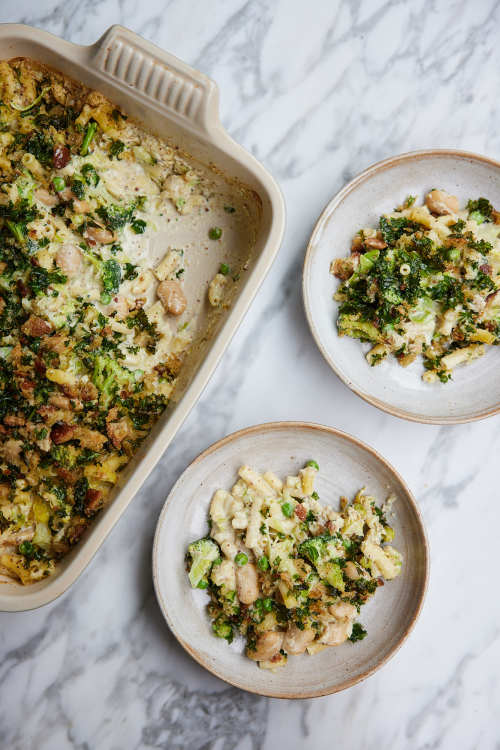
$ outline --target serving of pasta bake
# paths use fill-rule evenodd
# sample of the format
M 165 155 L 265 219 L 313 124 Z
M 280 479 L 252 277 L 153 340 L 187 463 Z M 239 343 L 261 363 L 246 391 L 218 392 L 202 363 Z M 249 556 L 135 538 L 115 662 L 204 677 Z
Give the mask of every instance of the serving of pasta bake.
M 224 243 L 224 224 L 211 217 L 237 222 L 237 207 L 223 203 L 211 181 L 177 149 L 143 130 L 103 96 L 32 60 L 0 61 L 0 579 L 30 584 L 52 573 L 57 562 L 76 544 L 105 504 L 120 474 L 167 405 L 192 339 L 192 311 L 185 286 L 191 248 L 166 242 L 152 252 L 157 237 L 167 238 L 192 216 L 206 222 L 204 252 L 213 243 Z M 214 307 L 224 304 L 224 293 L 237 277 L 233 269 L 223 263 L 203 297 Z
M 229 492 L 219 488 L 214 494 L 209 509 L 209 534 L 187 546 L 186 562 L 191 587 L 206 590 L 210 598 L 208 609 L 214 635 L 231 643 L 236 633 L 246 637 L 246 654 L 262 668 L 273 669 L 286 664 L 288 656 L 305 653 L 315 654 L 329 647 L 362 640 L 367 632 L 357 620 L 361 608 L 385 582 L 398 577 L 402 567 L 402 556 L 391 544 L 395 533 L 387 520 L 392 498 L 382 508 L 362 488 L 351 502 L 342 496 L 339 511 L 321 503 L 313 485 L 319 468 L 315 461 L 309 461 L 297 476 L 288 476 L 283 482 L 272 471 L 261 474 L 245 465 L 239 469 L 237 481 Z
M 340 303 L 337 325 L 339 335 L 352 337 L 373 344 L 366 357 L 370 365 L 376 365 L 392 354 L 404 368 L 421 356 L 425 370 L 422 378 L 427 382 L 448 382 L 456 365 L 471 363 L 483 354 L 487 345 L 497 345 L 500 341 L 500 215 L 486 198 L 471 200 L 460 210 L 458 198 L 435 188 L 427 194 L 423 205 L 417 205 L 415 196 L 410 196 L 392 212 L 381 216 L 378 228 L 363 228 L 353 237 L 350 257 L 336 259 L 331 266 L 332 273 L 343 281 L 334 297 Z

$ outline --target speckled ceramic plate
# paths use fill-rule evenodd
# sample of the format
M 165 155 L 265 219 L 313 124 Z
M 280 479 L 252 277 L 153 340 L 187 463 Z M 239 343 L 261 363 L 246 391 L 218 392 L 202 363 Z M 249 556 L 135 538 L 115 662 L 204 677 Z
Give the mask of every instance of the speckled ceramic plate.
M 306 313 L 312 333 L 324 357 L 339 377 L 356 393 L 370 403 L 394 415 L 415 421 L 442 424 L 472 421 L 496 414 L 500 411 L 500 380 L 497 375 L 500 364 L 500 347 L 488 347 L 485 355 L 472 364 L 456 368 L 451 382 L 428 384 L 421 380 L 423 365 L 420 357 L 407 368 L 402 368 L 392 356 L 376 367 L 369 367 L 364 356 L 371 346 L 350 338 L 338 336 L 336 325 L 338 305 L 332 298 L 339 283 L 329 272 L 331 260 L 349 255 L 351 238 L 360 227 L 377 226 L 380 214 L 391 210 L 408 195 L 416 195 L 420 202 L 428 190 L 438 187 L 458 196 L 462 207 L 469 198 L 488 197 L 494 205 L 500 206 L 500 163 L 475 154 L 457 151 L 433 149 L 405 154 L 381 162 L 367 169 L 343 188 L 324 209 L 311 236 L 305 260 L 303 276 L 303 294 Z
M 315 697 L 340 691 L 366 678 L 380 667 L 397 651 L 412 629 L 422 606 L 428 575 L 428 548 L 421 517 L 411 494 L 401 477 L 380 455 L 353 437 L 329 427 L 299 422 L 282 422 L 255 426 L 233 434 L 211 446 L 188 467 L 172 489 L 159 518 L 153 548 L 153 577 L 157 598 L 168 625 L 182 646 L 206 669 L 234 686 L 266 696 L 289 698 Z M 368 636 L 361 642 L 330 648 L 314 656 L 304 655 L 290 657 L 286 666 L 273 673 L 261 669 L 244 655 L 244 639 L 235 639 L 231 645 L 213 636 L 206 608 L 208 597 L 204 591 L 191 589 L 186 575 L 184 559 L 188 543 L 207 534 L 207 513 L 213 493 L 217 488 L 231 488 L 240 465 L 245 462 L 263 472 L 269 468 L 281 476 L 295 473 L 312 457 L 320 466 L 316 487 L 322 501 L 338 507 L 339 497 L 344 494 L 350 497 L 362 487 L 382 501 L 392 494 L 396 496 L 392 521 L 396 533 L 394 545 L 404 556 L 403 571 L 399 577 L 379 590 L 374 598 L 363 607 L 360 619 L 368 630 Z

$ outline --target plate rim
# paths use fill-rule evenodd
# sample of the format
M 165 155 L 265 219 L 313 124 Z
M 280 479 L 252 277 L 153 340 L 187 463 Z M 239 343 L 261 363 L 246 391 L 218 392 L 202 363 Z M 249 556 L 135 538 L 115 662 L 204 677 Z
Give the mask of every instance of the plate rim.
M 327 425 L 303 421 L 289 421 L 285 420 L 261 423 L 240 429 L 216 441 L 194 458 L 181 473 L 168 494 L 161 511 L 156 525 L 152 551 L 152 573 L 155 595 L 161 612 L 172 634 L 184 650 L 197 662 L 209 672 L 226 683 L 248 692 L 266 697 L 286 699 L 305 699 L 331 695 L 349 688 L 363 681 L 383 667 L 399 650 L 412 632 L 422 611 L 428 588 L 430 567 L 430 554 L 428 537 L 422 515 L 415 497 L 399 472 L 375 449 L 363 441 L 344 431 Z M 420 534 L 423 556 L 423 581 L 415 612 L 398 641 L 379 662 L 356 677 L 345 679 L 337 685 L 330 688 L 314 690 L 297 691 L 259 690 L 221 674 L 213 664 L 206 660 L 186 641 L 177 633 L 170 620 L 167 604 L 161 596 L 158 575 L 159 543 L 160 531 L 174 494 L 185 476 L 193 467 L 224 446 L 241 438 L 258 432 L 263 433 L 281 429 L 298 430 L 306 429 L 315 432 L 324 432 L 351 443 L 372 455 L 376 459 L 381 462 L 404 491 L 406 499 L 415 515 Z
M 387 170 L 400 163 L 440 156 L 451 158 L 467 159 L 489 165 L 500 171 L 500 161 L 477 153 L 458 149 L 430 148 L 405 152 L 376 162 L 365 169 L 348 182 L 326 203 L 315 224 L 308 243 L 304 259 L 302 274 L 302 297 L 304 309 L 310 331 L 319 350 L 326 362 L 341 381 L 353 392 L 365 401 L 378 409 L 401 419 L 422 424 L 450 425 L 470 423 L 491 417 L 500 413 L 500 403 L 493 407 L 467 416 L 420 416 L 403 410 L 377 398 L 369 393 L 358 388 L 343 374 L 322 342 L 313 318 L 307 281 L 309 277 L 317 238 L 327 219 L 353 190 L 376 174 Z

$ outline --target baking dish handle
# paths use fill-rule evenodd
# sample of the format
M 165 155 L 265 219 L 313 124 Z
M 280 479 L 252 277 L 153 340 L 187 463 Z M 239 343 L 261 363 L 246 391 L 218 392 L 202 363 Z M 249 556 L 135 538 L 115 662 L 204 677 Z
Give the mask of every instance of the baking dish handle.
M 89 64 L 116 83 L 131 87 L 142 96 L 168 110 L 169 114 L 205 133 L 209 133 L 220 125 L 218 110 L 218 88 L 214 81 L 187 65 L 177 58 L 122 26 L 114 24 L 90 49 Z

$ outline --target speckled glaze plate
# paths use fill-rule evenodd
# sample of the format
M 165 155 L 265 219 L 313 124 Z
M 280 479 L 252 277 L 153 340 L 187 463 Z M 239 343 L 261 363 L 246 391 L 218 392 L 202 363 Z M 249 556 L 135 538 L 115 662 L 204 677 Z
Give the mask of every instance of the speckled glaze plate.
M 396 471 L 374 450 L 352 437 L 333 428 L 301 422 L 281 422 L 255 426 L 235 433 L 214 444 L 191 463 L 178 480 L 167 499 L 158 521 L 153 548 L 153 579 L 159 605 L 172 632 L 186 651 L 207 670 L 236 687 L 270 697 L 303 698 L 325 695 L 345 689 L 368 677 L 385 663 L 399 648 L 412 630 L 422 606 L 428 578 L 428 547 L 421 517 L 410 491 Z M 235 639 L 231 645 L 213 636 L 206 608 L 208 598 L 205 591 L 191 589 L 186 574 L 184 558 L 188 543 L 207 534 L 207 515 L 213 492 L 219 488 L 231 488 L 240 465 L 245 462 L 262 472 L 269 468 L 281 476 L 297 472 L 312 457 L 320 466 L 316 487 L 322 502 L 338 507 L 339 497 L 344 494 L 350 497 L 362 487 L 382 501 L 392 494 L 396 497 L 392 522 L 396 533 L 394 545 L 404 556 L 402 575 L 378 591 L 376 596 L 363 607 L 360 619 L 368 630 L 368 636 L 361 642 L 330 648 L 314 656 L 304 655 L 290 657 L 286 666 L 273 673 L 262 669 L 244 655 L 244 639 Z
M 405 369 L 391 356 L 376 367 L 370 367 L 364 356 L 371 346 L 347 337 L 338 337 L 336 325 L 338 305 L 332 298 L 340 282 L 329 273 L 331 260 L 348 256 L 353 235 L 362 227 L 377 226 L 380 214 L 390 211 L 408 195 L 415 195 L 420 202 L 428 190 L 438 187 L 456 195 L 463 207 L 469 198 L 488 197 L 494 205 L 500 205 L 500 163 L 476 154 L 451 150 L 432 149 L 400 155 L 375 164 L 348 183 L 327 205 L 316 224 L 307 249 L 303 274 L 303 293 L 305 310 L 312 333 L 321 352 L 334 371 L 354 392 L 373 405 L 396 416 L 415 421 L 440 424 L 458 423 L 481 419 L 500 412 L 500 379 L 496 376 L 500 365 L 500 347 L 488 347 L 485 355 L 469 365 L 456 368 L 451 382 L 428 384 L 422 381 L 423 365 L 420 357 Z

